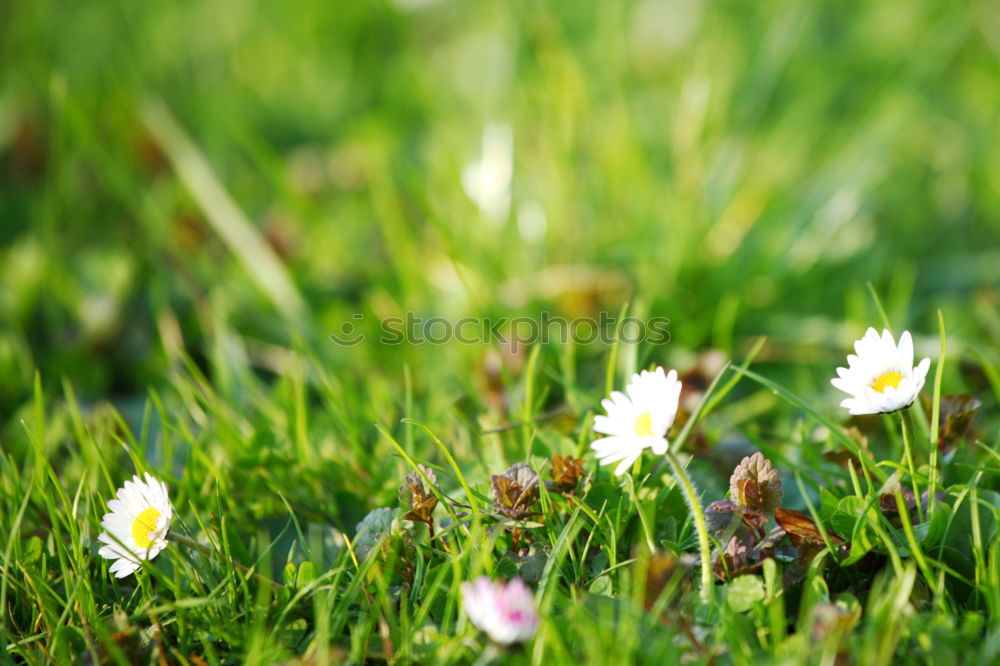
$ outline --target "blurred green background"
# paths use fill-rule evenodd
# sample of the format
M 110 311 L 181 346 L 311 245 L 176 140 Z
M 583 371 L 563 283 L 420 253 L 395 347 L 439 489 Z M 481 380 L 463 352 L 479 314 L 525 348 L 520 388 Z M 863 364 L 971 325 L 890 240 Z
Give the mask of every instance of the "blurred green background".
M 639 2 L 231 1 L 150 3 L 37 1 L 0 3 L 0 414 L 7 420 L 29 396 L 34 370 L 55 390 L 66 377 L 82 398 L 127 401 L 164 382 L 182 348 L 225 394 L 239 394 L 243 367 L 262 377 L 289 372 L 283 349 L 304 349 L 367 392 L 399 393 L 406 365 L 418 391 L 447 401 L 489 383 L 491 358 L 478 346 L 336 346 L 326 337 L 359 312 L 370 334 L 385 316 L 537 316 L 543 309 L 571 317 L 617 311 L 627 299 L 636 315 L 670 317 L 671 345 L 641 350 L 632 363 L 675 361 L 684 351 L 713 347 L 737 355 L 752 335 L 770 336 L 762 361 L 817 361 L 824 377 L 867 323 L 879 325 L 864 285 L 871 280 L 897 330 L 911 326 L 925 355 L 936 347 L 936 309 L 942 307 L 958 348 L 1000 338 L 1000 65 L 1000 5 L 994 2 L 729 2 L 645 0 Z M 593 357 L 594 396 L 603 385 L 603 347 L 576 349 L 584 373 Z M 977 353 L 996 355 L 989 341 Z

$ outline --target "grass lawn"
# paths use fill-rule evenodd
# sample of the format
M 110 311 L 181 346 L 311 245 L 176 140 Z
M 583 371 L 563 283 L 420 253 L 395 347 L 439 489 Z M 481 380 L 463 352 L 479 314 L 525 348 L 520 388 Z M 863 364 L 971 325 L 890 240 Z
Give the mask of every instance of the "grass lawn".
M 0 663 L 25 664 L 845 664 L 1000 663 L 1000 14 L 995 3 L 651 0 L 556 2 L 423 0 L 95 2 L 0 3 L 0 648 Z M 894 346 L 856 342 L 870 327 L 890 330 Z

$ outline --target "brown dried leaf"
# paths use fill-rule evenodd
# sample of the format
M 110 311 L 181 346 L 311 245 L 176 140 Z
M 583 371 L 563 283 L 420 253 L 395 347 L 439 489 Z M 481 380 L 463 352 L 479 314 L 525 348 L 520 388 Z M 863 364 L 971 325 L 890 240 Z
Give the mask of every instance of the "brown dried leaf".
M 945 395 L 941 397 L 940 410 L 940 426 L 938 442 L 939 448 L 945 448 L 956 444 L 959 440 L 966 439 L 972 430 L 972 423 L 977 412 L 982 407 L 982 402 L 976 397 L 965 394 L 963 395 Z
M 551 484 L 548 486 L 550 490 L 567 493 L 575 491 L 584 472 L 583 463 L 583 459 L 578 459 L 571 456 L 564 457 L 559 455 L 553 455 L 551 459 L 552 463 L 550 471 L 553 480 Z
M 491 476 L 491 494 L 494 500 L 493 508 L 505 516 L 518 520 L 523 519 L 537 512 L 530 511 L 532 505 L 538 500 L 538 474 L 525 463 L 517 463 L 502 474 Z
M 778 509 L 775 513 L 775 520 L 787 533 L 794 544 L 803 543 L 813 545 L 825 545 L 822 535 L 811 516 L 805 513 L 792 510 Z M 827 530 L 827 534 L 833 544 L 838 544 L 846 543 L 843 539 Z
M 775 514 L 775 519 L 778 524 L 788 535 L 790 540 L 803 560 L 807 562 L 826 547 L 822 534 L 811 517 L 805 513 L 792 510 L 776 509 Z M 838 551 L 848 546 L 845 540 L 827 529 L 827 534 L 832 545 L 837 546 Z
M 410 510 L 402 517 L 407 519 L 428 524 L 432 524 L 432 515 L 438 501 L 424 477 L 415 470 L 403 478 L 404 482 L 399 489 L 400 498 L 403 503 L 410 506 Z M 417 465 L 431 483 L 436 483 L 436 476 L 433 470 L 422 465 Z

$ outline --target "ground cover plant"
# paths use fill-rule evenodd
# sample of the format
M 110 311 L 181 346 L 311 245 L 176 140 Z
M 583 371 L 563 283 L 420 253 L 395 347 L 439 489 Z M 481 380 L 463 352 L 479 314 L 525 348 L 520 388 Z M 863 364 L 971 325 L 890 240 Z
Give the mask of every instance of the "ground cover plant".
M 992 3 L 594 2 L 293 2 L 59 3 L 44 1 L 0 5 L 0 410 L 0 659 L 2 663 L 179 664 L 996 663 L 1000 658 L 1000 370 L 999 15 Z

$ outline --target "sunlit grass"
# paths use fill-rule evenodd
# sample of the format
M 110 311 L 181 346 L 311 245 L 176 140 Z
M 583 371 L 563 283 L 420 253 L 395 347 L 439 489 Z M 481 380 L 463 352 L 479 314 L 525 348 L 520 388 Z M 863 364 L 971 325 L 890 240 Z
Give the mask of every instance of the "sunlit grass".
M 777 663 L 994 662 L 1000 652 L 1000 547 L 997 540 L 1000 277 L 995 9 L 988 3 L 730 4 L 652 1 L 619 3 L 393 2 L 314 3 L 12 3 L 0 15 L 0 205 L 0 643 L 13 663 L 277 663 L 470 663 L 493 656 L 526 663 Z M 690 489 L 703 507 L 726 497 L 733 467 L 759 449 L 781 474 L 784 508 L 805 513 L 821 535 L 812 561 L 767 558 L 746 578 L 703 584 Z M 379 322 L 392 317 L 539 317 L 542 311 L 567 318 L 624 315 L 670 319 L 667 344 L 383 344 Z M 669 461 L 647 454 L 623 480 L 598 467 L 590 447 L 601 398 L 655 364 L 677 369 L 687 387 Z M 918 355 L 932 357 L 932 369 L 905 441 L 898 416 L 849 419 L 828 380 L 867 326 L 912 331 Z M 97 553 L 101 518 L 121 483 L 147 470 L 169 486 L 177 540 L 133 577 L 117 581 Z M 463 614 L 460 585 L 479 576 L 527 579 L 542 618 L 532 641 L 500 653 Z M 420 464 L 435 473 L 433 520 L 401 527 L 378 557 L 358 557 L 357 526 L 376 507 L 405 510 L 397 489 Z M 584 478 L 575 494 L 544 488 L 525 520 L 495 514 L 491 477 L 522 461 L 549 481 L 553 455 L 583 460 Z M 353 321 L 366 342 L 342 347 L 330 339 Z M 938 490 L 919 508 L 905 494 L 912 487 Z

